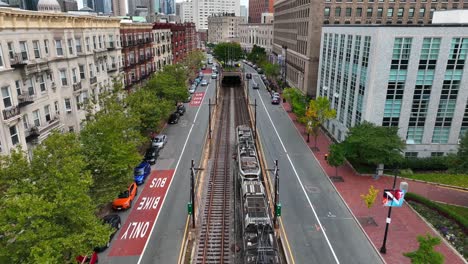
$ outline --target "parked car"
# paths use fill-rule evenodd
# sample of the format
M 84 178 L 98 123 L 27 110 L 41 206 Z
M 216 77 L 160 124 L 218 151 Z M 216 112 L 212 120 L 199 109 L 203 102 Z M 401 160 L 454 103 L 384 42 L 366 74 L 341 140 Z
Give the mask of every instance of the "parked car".
M 279 104 L 280 102 L 280 97 L 279 96 L 275 96 L 276 97 L 273 97 L 271 102 L 273 103 L 271 104 Z
M 261 74 L 265 73 L 264 72 L 262 68 L 257 68 L 257 73 Z
M 206 70 L 206 65 L 203 65 L 202 68 L 202 70 Z
M 280 97 L 280 94 L 278 92 L 274 92 L 271 97 L 273 98 L 274 97 Z
M 200 71 L 198 75 L 199 78 L 203 78 L 204 75 L 202 71 Z
M 212 59 L 208 59 L 208 64 L 212 64 L 213 63 Z
M 137 193 L 137 185 L 135 182 L 131 183 L 127 190 L 126 190 L 122 192 L 117 196 L 119 197 L 115 199 L 112 204 L 112 208 L 115 210 L 120 210 L 127 209 L 131 208 L 132 202 L 134 199 Z
M 173 112 L 169 118 L 168 123 L 171 124 L 177 124 L 179 120 L 180 116 L 180 114 L 176 112 L 174 114 Z
M 150 175 L 151 171 L 151 167 L 149 163 L 145 161 L 142 161 L 134 170 L 134 179 L 136 184 L 139 185 L 143 184 L 148 176 Z
M 93 252 L 91 256 L 78 256 L 74 259 L 80 264 L 94 264 L 98 263 L 98 256 L 97 252 Z
M 211 79 L 217 79 L 217 75 L 218 74 L 214 73 L 211 75 Z
M 144 157 L 144 161 L 145 161 L 151 164 L 155 164 L 159 155 L 159 148 L 155 147 L 149 147 L 146 152 Z
M 121 227 L 121 220 L 119 215 L 115 214 L 109 214 L 111 215 L 107 215 L 102 219 L 104 223 L 108 224 L 112 227 L 114 231 L 113 232 L 110 236 L 108 241 L 105 245 L 98 247 L 95 248 L 94 251 L 100 253 L 98 252 L 102 252 L 107 249 L 110 245 L 110 243 L 115 234 Z
M 202 86 L 207 86 L 208 85 L 208 81 L 206 80 L 202 80 L 201 85 Z
M 252 79 L 252 74 L 250 73 L 246 73 L 246 79 Z
M 167 142 L 168 139 L 166 135 L 164 134 L 160 134 L 153 138 L 152 143 L 152 147 L 160 148 L 160 149 L 164 147 Z
M 191 93 L 186 100 L 185 99 L 184 103 L 189 103 L 191 101 L 192 97 Z
M 186 111 L 186 109 L 184 105 L 182 104 L 181 104 L 177 106 L 176 112 L 178 113 L 182 116 Z
M 194 86 L 192 85 L 189 89 L 189 93 L 192 94 L 196 91 L 196 86 Z
M 259 89 L 259 84 L 257 82 L 253 81 L 252 88 L 255 89 Z
M 258 69 L 258 66 L 254 64 L 253 65 L 252 67 L 256 70 Z

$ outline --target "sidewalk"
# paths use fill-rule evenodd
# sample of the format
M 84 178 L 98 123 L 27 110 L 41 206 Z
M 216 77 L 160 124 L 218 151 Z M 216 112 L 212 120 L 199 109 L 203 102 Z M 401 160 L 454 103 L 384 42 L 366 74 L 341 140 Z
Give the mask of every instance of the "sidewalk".
M 376 180 L 369 176 L 363 176 L 357 175 L 349 165 L 344 165 L 339 168 L 338 175 L 342 177 L 343 182 L 334 182 L 335 186 L 357 219 L 364 219 L 369 216 L 373 217 L 375 223 L 368 224 L 366 220 L 360 221 L 363 228 L 377 249 L 382 245 L 385 228 L 385 221 L 388 212 L 388 208 L 381 205 L 379 198 L 381 197 L 383 189 L 387 189 L 392 187 L 393 181 L 393 177 L 380 177 L 380 179 Z M 417 235 L 422 235 L 428 232 L 433 236 L 437 234 L 406 204 L 402 207 L 393 209 L 387 240 L 387 253 L 382 255 L 387 263 L 410 263 L 410 260 L 402 255 L 403 253 L 413 251 L 418 248 Z M 448 203 L 461 204 L 466 205 L 468 198 L 467 193 L 448 188 L 418 182 L 408 181 L 409 185 L 409 190 L 416 193 L 426 196 L 430 192 L 435 192 L 436 195 L 427 197 Z M 323 156 L 328 152 L 328 147 L 331 143 L 328 137 L 321 132 L 319 136 L 317 145 L 319 150 L 314 152 L 315 156 L 328 176 L 335 176 L 336 172 L 335 168 L 328 165 Z M 455 264 L 456 263 L 467 263 L 462 259 L 443 242 L 435 248 L 445 256 L 445 263 Z M 369 210 L 361 199 L 359 194 L 366 194 L 371 184 L 379 191 L 377 200 L 373 207 Z M 295 115 L 291 112 L 287 113 L 306 142 L 307 136 L 304 132 L 304 125 L 297 123 Z M 310 137 L 309 147 L 314 147 L 315 143 L 313 137 Z M 282 103 L 285 110 L 289 111 L 291 108 L 288 103 Z M 397 187 L 402 179 L 397 179 Z

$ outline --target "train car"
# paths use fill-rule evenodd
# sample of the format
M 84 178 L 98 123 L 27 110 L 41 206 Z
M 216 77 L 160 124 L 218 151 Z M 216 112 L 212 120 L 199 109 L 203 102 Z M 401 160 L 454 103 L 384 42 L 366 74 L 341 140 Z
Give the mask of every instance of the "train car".
M 242 228 L 243 232 L 244 256 L 244 263 L 249 264 L 279 264 L 280 262 L 279 256 L 277 251 L 278 247 L 266 199 L 265 191 L 263 185 L 260 181 L 244 181 L 242 184 L 241 196 L 242 194 L 242 214 L 243 224 Z
M 256 148 L 254 142 L 251 128 L 245 125 L 241 125 L 236 128 L 237 144 L 237 172 L 240 182 L 258 180 L 261 172 L 259 161 Z

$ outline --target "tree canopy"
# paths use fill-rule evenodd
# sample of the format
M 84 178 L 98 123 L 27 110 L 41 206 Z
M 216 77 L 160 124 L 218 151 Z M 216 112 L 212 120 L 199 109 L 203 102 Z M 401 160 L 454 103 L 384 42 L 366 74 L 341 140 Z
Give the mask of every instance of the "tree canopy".
M 230 61 L 236 61 L 242 58 L 243 56 L 243 52 L 241 48 L 239 43 L 231 42 L 224 42 L 217 44 L 214 48 L 214 56 L 220 61 L 224 62 L 225 64 L 229 62 Z
M 336 116 L 336 110 L 331 108 L 328 98 L 324 97 L 318 97 L 314 100 L 309 101 L 309 105 L 307 110 L 305 114 L 306 128 L 307 126 L 308 133 L 312 133 L 315 138 L 315 147 L 317 147 L 317 139 L 321 126 L 328 120 L 334 119 Z
M 377 165 L 380 164 L 392 165 L 399 164 L 402 159 L 402 155 L 401 154 L 405 146 L 404 141 L 397 135 L 398 129 L 397 127 L 388 127 L 376 126 L 375 124 L 365 121 L 349 130 L 347 138 L 342 143 L 344 147 L 347 158 L 357 161 L 363 164 Z
M 162 71 L 157 73 L 154 78 L 150 79 L 146 85 L 146 87 L 151 91 L 159 98 L 163 98 L 171 102 L 175 105 L 175 103 L 186 100 L 189 95 L 187 87 L 187 78 L 188 72 L 183 66 L 179 65 L 166 65 Z
M 92 177 L 86 169 L 86 165 L 79 141 L 73 133 L 60 134 L 54 133 L 34 149 L 31 162 L 27 161 L 26 156 L 20 152 L 14 152 L 9 156 L 2 156 L 0 162 L 0 182 L 2 186 L 7 186 L 0 201 L 0 260 L 4 263 L 72 263 L 77 255 L 89 254 L 95 246 L 105 245 L 111 232 L 110 227 L 104 224 L 94 215 L 95 204 L 87 194 L 92 184 Z
M 266 50 L 262 47 L 255 45 L 254 45 L 250 53 L 248 54 L 247 55 L 247 59 L 255 64 L 257 64 L 258 65 L 263 63 L 266 62 L 267 58 Z
M 183 60 L 181 64 L 186 67 L 190 74 L 198 73 L 198 71 L 202 66 L 202 62 L 205 58 L 205 54 L 200 51 L 191 51 L 193 52 L 189 52 Z
M 262 66 L 264 70 L 266 76 L 270 78 L 275 79 L 279 76 L 280 72 L 280 68 L 278 64 L 275 64 L 266 62 L 262 64 Z

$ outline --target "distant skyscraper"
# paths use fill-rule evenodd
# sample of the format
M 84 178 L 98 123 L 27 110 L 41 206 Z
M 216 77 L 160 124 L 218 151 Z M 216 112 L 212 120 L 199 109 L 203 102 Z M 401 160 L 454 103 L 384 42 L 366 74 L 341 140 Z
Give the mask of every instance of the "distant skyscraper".
M 261 21 L 261 14 L 264 13 L 273 13 L 274 11 L 273 4 L 274 0 L 249 0 L 249 8 L 248 12 L 249 16 L 249 23 L 260 23 Z
M 240 16 L 243 17 L 248 17 L 247 7 L 244 5 L 240 5 Z
M 86 6 L 94 10 L 95 10 L 95 7 L 94 0 L 86 0 Z
M 179 15 L 181 19 L 182 22 L 193 22 L 193 3 L 190 1 L 186 1 L 184 2 L 178 3 L 180 6 Z
M 175 14 L 180 17 L 180 13 L 181 3 L 176 3 L 176 13 Z
M 116 16 L 124 16 L 127 14 L 126 7 L 126 1 L 124 0 L 112 0 L 112 7 L 113 15 Z
M 112 5 L 111 0 L 95 0 L 95 9 L 94 7 L 95 12 L 100 13 L 107 14 L 111 14 L 112 12 Z
M 22 0 L 20 4 L 20 8 L 28 10 L 36 10 L 37 12 L 37 5 L 39 0 Z
M 131 15 L 135 15 L 137 7 L 140 7 L 149 8 L 148 1 L 152 1 L 150 0 L 128 0 L 128 14 Z
M 175 14 L 175 0 L 161 0 L 161 13 L 168 14 Z

